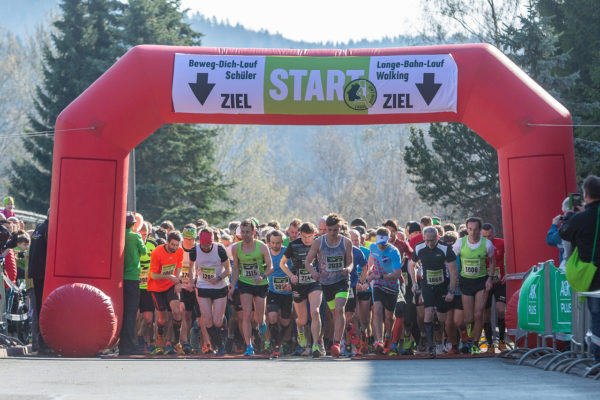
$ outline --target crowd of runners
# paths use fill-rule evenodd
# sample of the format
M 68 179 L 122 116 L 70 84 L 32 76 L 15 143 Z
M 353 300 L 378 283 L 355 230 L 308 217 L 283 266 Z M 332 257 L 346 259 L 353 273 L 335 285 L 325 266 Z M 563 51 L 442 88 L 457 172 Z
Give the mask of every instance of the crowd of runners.
M 503 240 L 495 237 L 494 227 L 478 218 L 470 218 L 459 227 L 428 216 L 401 226 L 393 219 L 385 220 L 380 226 L 369 229 L 362 218 L 348 222 L 333 212 L 314 223 L 295 219 L 282 229 L 276 220 L 262 225 L 255 219 L 231 222 L 225 230 L 211 227 L 202 219 L 186 225 L 179 232 L 169 220 L 154 227 L 139 214 L 127 213 L 125 281 L 139 282 L 139 300 L 128 313 L 125 295 L 124 334 L 129 320 L 135 342 L 129 347 L 121 346 L 121 354 L 217 354 L 268 355 L 275 358 L 281 355 L 312 356 L 407 355 L 476 354 L 506 349 L 504 316 L 506 295 Z M 140 257 L 138 267 L 128 259 L 128 246 L 136 246 Z M 491 315 L 495 315 L 496 333 L 492 331 Z

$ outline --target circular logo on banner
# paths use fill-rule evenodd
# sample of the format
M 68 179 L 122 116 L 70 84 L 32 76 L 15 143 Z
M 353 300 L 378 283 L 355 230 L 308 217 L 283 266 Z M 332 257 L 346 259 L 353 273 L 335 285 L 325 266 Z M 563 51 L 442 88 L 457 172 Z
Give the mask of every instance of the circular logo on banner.
M 366 79 L 357 79 L 348 83 L 344 89 L 344 100 L 347 106 L 354 110 L 362 111 L 371 108 L 375 103 L 377 96 L 377 92 L 373 83 Z

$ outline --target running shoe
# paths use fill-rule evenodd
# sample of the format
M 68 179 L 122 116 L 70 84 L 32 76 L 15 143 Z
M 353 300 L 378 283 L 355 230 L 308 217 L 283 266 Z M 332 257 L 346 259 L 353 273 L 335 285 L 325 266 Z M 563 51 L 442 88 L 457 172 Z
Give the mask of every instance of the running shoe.
M 263 354 L 267 355 L 270 354 L 271 354 L 271 346 L 269 341 L 265 341 L 263 347 Z
M 386 354 L 389 352 L 391 345 L 391 337 L 387 336 L 386 336 L 384 340 L 384 354 Z
M 152 354 L 152 353 L 156 347 L 154 344 L 150 343 L 145 345 L 145 353 L 148 354 Z
M 368 352 L 368 341 L 367 337 L 365 333 L 361 333 L 360 340 L 360 346 L 359 351 L 361 355 L 363 354 L 367 354 Z
M 187 343 L 183 343 L 182 346 L 181 346 L 185 354 L 188 355 L 193 353 L 193 349 L 189 342 L 185 342 Z
M 294 355 L 297 356 L 302 356 L 306 355 L 304 353 L 306 350 L 306 348 L 299 345 L 297 345 L 296 349 L 295 347 Z
M 314 358 L 318 358 L 322 355 L 321 350 L 319 344 L 313 344 L 312 349 L 312 357 Z
M 217 356 L 224 356 L 226 354 L 226 350 L 224 346 L 220 346 L 218 349 L 218 351 L 216 353 Z
M 436 352 L 436 347 L 435 345 L 431 345 L 429 346 L 429 350 L 428 352 L 431 357 L 435 358 L 437 353 Z
M 286 355 L 290 353 L 291 345 L 287 343 L 284 343 L 281 347 L 281 354 Z
M 390 356 L 394 356 L 398 355 L 398 346 L 395 342 L 390 345 L 390 348 L 387 354 Z
M 339 358 L 341 350 L 340 347 L 340 343 L 335 343 L 331 346 L 330 350 L 332 357 L 337 358 Z
M 470 348 L 467 342 L 462 342 L 461 340 L 459 349 L 460 353 L 465 354 L 469 354 L 470 352 Z
M 346 345 L 345 344 L 344 349 L 341 355 L 345 357 L 352 357 L 353 353 L 352 345 Z
M 502 352 L 507 350 L 507 346 L 504 340 L 500 340 L 498 343 L 498 350 Z
M 377 341 L 375 344 L 374 349 L 375 353 L 379 355 L 383 355 L 384 353 L 384 345 L 382 341 Z
M 250 345 L 247 345 L 246 350 L 243 355 L 246 356 L 254 356 L 254 349 L 252 344 L 248 344 Z
M 182 347 L 181 343 L 176 343 L 174 347 L 175 353 L 180 356 L 186 354 Z
M 452 346 L 450 350 L 449 349 L 448 354 L 453 355 L 459 354 L 459 350 L 457 346 Z
M 488 346 L 487 349 L 486 353 L 493 354 L 495 354 L 495 346 L 492 344 Z
M 319 343 L 319 347 L 321 354 L 321 355 L 325 356 L 326 354 L 326 352 L 325 347 L 323 343 Z
M 277 348 L 276 346 L 271 354 L 271 357 L 275 359 L 279 357 L 280 355 L 279 347 L 277 345 Z
M 450 343 L 449 341 L 445 343 L 445 349 L 444 349 L 446 353 L 450 352 L 450 350 L 451 350 L 453 346 L 452 347 L 452 343 Z
M 173 354 L 177 353 L 176 352 L 175 348 L 173 347 L 171 343 L 167 343 L 163 349 L 163 353 L 166 355 Z
M 297 336 L 297 341 L 299 346 L 303 348 L 306 347 L 307 343 L 306 344 L 306 339 L 304 331 L 300 332 L 301 331 L 298 331 Z
M 212 355 L 215 353 L 213 349 L 211 344 L 210 343 L 208 344 L 203 346 L 202 349 L 202 354 L 207 355 Z
M 472 345 L 470 351 L 472 356 L 473 355 L 479 355 L 481 353 L 480 348 L 476 345 Z
M 302 353 L 300 355 L 304 357 L 307 357 L 311 355 L 312 353 L 312 349 L 310 345 L 309 345 L 304 348 Z
M 437 343 L 435 347 L 436 355 L 443 355 L 445 352 L 445 348 L 444 344 L 441 343 Z
M 164 335 L 157 335 L 156 342 L 156 346 L 162 348 L 164 348 L 166 343 L 165 344 L 165 339 Z
M 423 353 L 426 352 L 427 348 L 425 342 L 425 337 L 426 336 L 422 335 L 419 341 L 419 343 L 417 347 L 417 352 Z
M 165 354 L 164 350 L 163 348 L 158 346 L 154 346 L 154 347 L 149 354 L 154 355 L 161 355 Z

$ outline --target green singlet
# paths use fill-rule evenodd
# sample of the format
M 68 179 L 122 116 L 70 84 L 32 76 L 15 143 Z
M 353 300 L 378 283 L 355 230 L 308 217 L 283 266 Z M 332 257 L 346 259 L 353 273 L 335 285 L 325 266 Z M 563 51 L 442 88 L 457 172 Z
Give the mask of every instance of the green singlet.
M 240 272 L 239 281 L 243 282 L 250 285 L 257 285 L 254 281 L 254 278 L 264 273 L 266 266 L 263 255 L 262 255 L 259 242 L 255 240 L 256 245 L 254 251 L 249 254 L 242 251 L 242 242 L 238 242 L 237 249 L 237 253 Z M 258 285 L 268 285 L 268 279 L 263 279 Z
M 147 249 L 147 254 L 140 256 L 140 283 L 139 288 L 147 290 L 147 285 L 149 270 L 150 269 L 151 255 L 152 251 L 156 248 L 157 243 L 150 239 L 147 239 L 145 245 Z
M 471 249 L 468 245 L 468 237 L 466 236 L 462 238 L 462 243 L 460 251 L 461 269 L 461 275 L 463 278 L 474 279 L 485 277 L 487 276 L 487 267 L 486 263 L 487 255 L 486 239 L 482 237 L 480 245 L 475 249 Z

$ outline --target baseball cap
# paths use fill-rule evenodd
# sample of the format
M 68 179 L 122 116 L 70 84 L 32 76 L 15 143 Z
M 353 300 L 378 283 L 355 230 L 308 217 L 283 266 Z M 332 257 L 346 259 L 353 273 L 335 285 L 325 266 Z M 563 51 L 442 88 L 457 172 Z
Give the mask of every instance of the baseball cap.
M 376 244 L 387 244 L 389 241 L 389 236 L 385 235 L 376 235 Z
M 126 215 L 126 225 L 133 224 L 136 222 L 135 217 L 132 212 L 127 212 Z
M 359 232 L 360 236 L 363 237 L 364 237 L 366 232 L 364 227 L 360 225 L 358 225 L 351 229 L 353 229 Z

